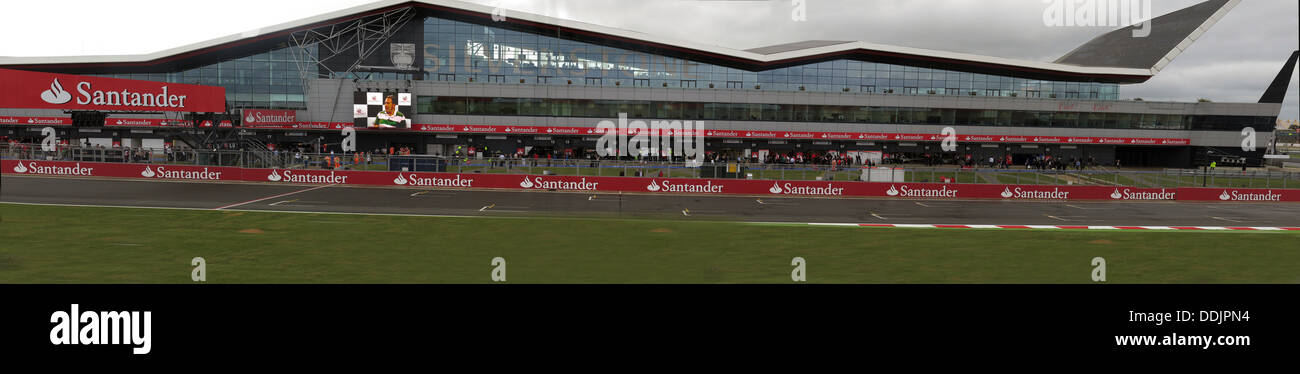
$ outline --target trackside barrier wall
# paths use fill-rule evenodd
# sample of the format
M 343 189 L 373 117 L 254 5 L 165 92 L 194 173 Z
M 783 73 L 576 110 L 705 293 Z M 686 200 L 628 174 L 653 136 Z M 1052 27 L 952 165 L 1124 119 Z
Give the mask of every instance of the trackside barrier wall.
M 303 169 L 268 169 L 30 160 L 1 160 L 0 164 L 5 174 L 21 174 L 213 181 L 237 181 L 304 184 L 330 184 L 468 189 L 483 188 L 496 189 L 656 193 L 830 197 L 886 197 L 910 199 L 1091 200 L 1175 200 L 1200 201 L 1300 202 L 1300 189 L 1186 188 L 1149 188 L 1092 186 L 902 183 L 674 178 L 562 176 L 499 174 L 319 170 Z

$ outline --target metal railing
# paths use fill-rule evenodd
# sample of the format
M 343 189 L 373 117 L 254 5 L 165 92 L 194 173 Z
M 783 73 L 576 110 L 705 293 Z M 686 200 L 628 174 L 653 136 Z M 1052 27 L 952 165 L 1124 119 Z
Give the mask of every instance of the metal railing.
M 700 167 L 690 167 L 680 162 L 599 159 L 495 158 L 340 153 L 331 154 L 278 151 L 207 150 L 179 149 L 168 151 L 119 148 L 61 146 L 51 152 L 41 151 L 39 144 L 1 144 L 0 158 L 100 162 L 120 162 L 257 168 L 401 171 L 587 176 L 669 177 L 676 178 L 730 178 L 776 180 L 867 181 L 879 182 L 1121 186 L 1155 188 L 1191 187 L 1300 188 L 1300 173 L 1258 169 L 1245 170 L 1220 168 L 1216 170 L 1186 169 L 1117 170 L 1109 167 L 1057 170 L 1029 169 L 1024 166 L 961 168 L 954 166 L 928 167 L 908 164 L 887 166 L 902 172 L 863 173 L 864 165 L 777 164 L 708 162 Z

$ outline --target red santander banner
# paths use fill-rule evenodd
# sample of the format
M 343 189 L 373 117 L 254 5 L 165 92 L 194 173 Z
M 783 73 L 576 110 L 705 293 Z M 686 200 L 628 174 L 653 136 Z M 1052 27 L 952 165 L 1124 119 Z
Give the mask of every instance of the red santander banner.
M 301 122 L 278 124 L 264 124 L 258 123 L 250 124 L 245 120 L 242 124 L 243 127 L 252 127 L 266 129 L 288 129 L 311 130 L 335 130 L 353 126 L 353 123 L 347 122 Z
M 664 194 L 722 194 L 819 197 L 872 197 L 898 199 L 996 199 L 1012 201 L 1060 201 L 1079 200 L 1158 201 L 1179 200 L 1241 202 L 1300 202 L 1300 189 L 1169 188 L 1138 188 L 1132 187 L 975 184 L 901 183 L 765 180 L 555 176 L 500 174 L 474 174 L 327 170 L 307 169 L 245 169 L 241 168 L 26 160 L 1 160 L 0 165 L 4 173 L 68 176 L 90 176 L 207 181 L 242 181 L 272 183 L 399 186 L 466 189 L 480 188 L 530 190 L 622 192 Z
M 295 110 L 274 110 L 252 109 L 243 109 L 242 125 L 246 127 L 256 127 L 270 125 L 281 125 L 294 124 L 298 123 Z
M 34 125 L 71 125 L 72 121 L 71 118 L 50 117 L 36 117 L 14 116 L 0 116 L 0 124 Z
M 220 87 L 161 82 L 47 73 L 0 69 L 0 108 L 84 110 L 128 111 L 203 112 L 225 112 L 225 89 Z
M 189 121 L 165 119 L 133 118 L 106 118 L 104 122 L 104 126 L 139 127 L 189 127 L 193 125 Z
M 242 178 L 242 168 L 218 167 L 109 163 L 26 160 L 3 160 L 0 164 L 6 174 L 23 174 L 65 176 L 84 176 L 186 180 L 201 180 L 236 181 Z
M 757 130 L 705 130 L 705 137 L 712 138 L 785 139 L 878 141 L 940 141 L 944 138 L 937 134 L 871 133 L 839 132 L 808 132 Z M 1162 145 L 1169 146 L 1190 145 L 1190 138 L 1132 138 L 1098 137 L 1031 136 L 1015 135 L 957 135 L 957 142 L 986 143 L 1073 144 L 1132 145 Z M 484 134 L 564 135 L 603 136 L 595 127 L 563 126 L 474 125 L 431 124 L 413 124 L 411 131 L 426 132 Z M 271 122 L 285 120 L 297 114 L 292 111 L 245 110 L 243 126 L 276 129 L 334 130 L 350 127 L 353 123 L 341 122 Z M 264 120 L 254 117 L 251 123 L 248 114 L 269 116 L 270 120 Z M 626 135 L 637 135 L 629 131 L 617 131 Z M 646 129 L 645 133 L 653 135 L 659 132 Z M 686 136 L 694 134 L 683 131 Z
M 1300 190 L 1292 189 L 1255 189 L 1233 188 L 1180 188 L 1180 200 L 1213 201 L 1250 202 L 1281 202 L 1300 201 Z
M 705 130 L 705 136 L 712 138 L 790 139 L 870 141 L 874 140 L 895 141 L 940 141 L 944 138 L 938 134 L 837 132 L 817 132 L 750 130 Z M 1050 136 L 996 135 L 957 135 L 956 140 L 960 142 L 1055 144 L 1107 144 L 1130 145 L 1190 145 L 1190 139 L 1152 138 L 1076 137 Z M 472 133 L 554 135 L 587 135 L 598 136 L 603 134 L 593 127 L 518 126 L 508 125 L 463 125 L 441 124 L 414 124 L 412 130 L 423 132 Z M 657 131 L 647 130 L 647 134 L 656 135 Z M 636 135 L 626 131 L 619 131 L 626 135 Z M 684 134 L 692 135 L 689 131 Z

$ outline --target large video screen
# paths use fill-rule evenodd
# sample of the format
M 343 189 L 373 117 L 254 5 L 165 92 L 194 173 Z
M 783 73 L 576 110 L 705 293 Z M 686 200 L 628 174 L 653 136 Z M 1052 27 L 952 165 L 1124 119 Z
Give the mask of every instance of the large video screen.
M 360 128 L 386 128 L 407 129 L 411 128 L 412 119 L 415 115 L 414 111 L 412 94 L 408 92 L 388 91 L 370 91 L 354 93 L 354 126 Z

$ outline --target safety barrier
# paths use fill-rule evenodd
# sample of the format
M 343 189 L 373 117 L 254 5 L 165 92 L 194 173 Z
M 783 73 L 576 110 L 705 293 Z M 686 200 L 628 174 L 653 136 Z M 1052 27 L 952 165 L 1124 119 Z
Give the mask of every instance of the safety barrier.
M 0 165 L 5 173 L 64 176 L 80 176 L 208 181 L 238 181 L 271 183 L 328 184 L 470 189 L 498 189 L 679 194 L 751 195 L 828 197 L 876 197 L 910 199 L 991 199 L 1014 200 L 1177 200 L 1202 201 L 1300 202 L 1300 190 L 1292 189 L 1204 188 L 1148 188 L 1097 186 L 1045 185 L 872 182 L 626 177 L 414 172 L 364 171 L 296 169 L 271 169 L 27 160 L 2 160 Z

